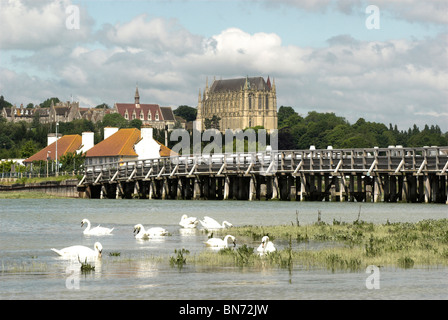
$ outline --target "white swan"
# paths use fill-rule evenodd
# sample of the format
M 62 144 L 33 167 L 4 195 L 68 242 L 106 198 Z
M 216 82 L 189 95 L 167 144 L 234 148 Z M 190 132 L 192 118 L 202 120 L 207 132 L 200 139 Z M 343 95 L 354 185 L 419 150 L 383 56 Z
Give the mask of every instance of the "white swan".
M 138 224 L 134 226 L 134 230 L 135 238 L 138 239 L 148 239 L 153 237 L 170 235 L 166 229 L 159 227 L 154 227 L 147 230 L 146 231 L 142 224 Z
M 228 241 L 229 237 L 231 239 L 235 247 L 236 245 L 236 240 L 234 236 L 230 235 L 227 235 L 223 238 L 225 239 L 215 238 L 211 238 L 209 239 L 205 242 L 206 246 L 211 247 L 228 248 Z
M 190 228 L 188 229 L 196 228 L 199 222 L 197 218 L 195 217 L 188 217 L 185 213 L 181 218 L 179 225 L 183 227 L 184 228 Z
M 257 252 L 262 255 L 266 253 L 268 253 L 276 251 L 276 249 L 272 241 L 269 241 L 269 237 L 268 236 L 264 236 L 260 245 L 257 249 Z
M 82 232 L 86 235 L 97 235 L 95 236 L 104 235 L 110 235 L 114 228 L 107 228 L 98 226 L 91 229 L 91 224 L 89 220 L 87 219 L 83 219 L 81 222 L 81 227 L 83 227 L 85 223 L 87 226 L 85 230 Z
M 199 220 L 202 226 L 206 229 L 222 229 L 233 226 L 232 225 L 232 224 L 226 221 L 223 221 L 222 224 L 220 224 L 214 219 L 207 216 L 205 216 L 203 220 Z
M 103 248 L 100 242 L 96 242 L 94 245 L 94 249 L 79 245 L 70 246 L 59 250 L 54 248 L 50 249 L 64 258 L 71 259 L 77 259 L 82 262 L 86 260 L 96 259 L 101 257 Z

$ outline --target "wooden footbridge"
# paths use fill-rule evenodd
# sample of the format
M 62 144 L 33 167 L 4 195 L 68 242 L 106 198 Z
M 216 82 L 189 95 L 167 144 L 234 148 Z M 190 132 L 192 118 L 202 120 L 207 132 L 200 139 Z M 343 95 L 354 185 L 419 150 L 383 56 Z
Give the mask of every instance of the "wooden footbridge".
M 180 156 L 96 165 L 86 165 L 84 175 L 78 186 L 78 190 L 83 197 L 109 199 L 125 198 L 160 199 L 205 199 L 224 200 L 228 199 L 249 200 L 271 199 L 308 201 L 409 202 L 447 203 L 448 147 L 425 147 L 423 148 L 383 148 L 349 149 L 296 150 L 272 152 L 187 156 Z

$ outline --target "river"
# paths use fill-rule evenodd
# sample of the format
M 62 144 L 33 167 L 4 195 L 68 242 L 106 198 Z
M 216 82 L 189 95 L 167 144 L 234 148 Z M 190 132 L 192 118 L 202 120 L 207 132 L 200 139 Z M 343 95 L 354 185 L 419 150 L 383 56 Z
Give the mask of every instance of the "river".
M 332 224 L 333 220 L 351 222 L 357 219 L 376 223 L 397 222 L 415 222 L 425 219 L 437 219 L 448 218 L 448 206 L 439 204 L 321 202 L 241 201 L 121 200 L 71 199 L 0 199 L 0 259 L 1 263 L 0 284 L 0 299 L 115 299 L 186 300 L 267 299 L 275 300 L 316 299 L 448 299 L 448 267 L 415 267 L 410 269 L 390 268 L 380 268 L 380 288 L 368 288 L 367 281 L 370 274 L 363 270 L 357 272 L 341 271 L 332 272 L 325 269 L 307 269 L 296 265 L 291 271 L 279 268 L 223 267 L 196 266 L 187 264 L 180 269 L 153 258 L 159 256 L 173 256 L 175 249 L 187 248 L 192 255 L 206 249 L 204 243 L 208 235 L 200 230 L 187 231 L 180 229 L 178 222 L 183 214 L 200 218 L 207 215 L 219 221 L 227 220 L 236 226 L 290 224 L 296 222 L 296 211 L 301 225 L 315 223 L 319 209 L 322 221 Z M 95 241 L 100 241 L 103 247 L 103 257 L 92 272 L 85 274 L 79 273 L 79 264 L 60 259 L 51 249 L 80 244 L 93 248 Z M 158 226 L 166 228 L 172 235 L 159 240 L 137 241 L 133 235 L 133 226 L 140 223 L 147 227 Z M 87 217 L 94 226 L 114 227 L 113 235 L 98 237 L 83 235 L 80 221 Z M 109 256 L 110 252 L 119 252 L 120 256 Z M 258 242 L 250 242 L 249 246 L 258 246 Z

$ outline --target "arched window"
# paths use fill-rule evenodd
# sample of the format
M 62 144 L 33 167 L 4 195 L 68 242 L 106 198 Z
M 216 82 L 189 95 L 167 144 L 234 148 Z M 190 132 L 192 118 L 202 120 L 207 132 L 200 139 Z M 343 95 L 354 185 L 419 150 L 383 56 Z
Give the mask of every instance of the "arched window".
M 150 122 L 152 120 L 151 111 L 150 109 L 148 112 L 148 117 L 147 117 Z
M 156 110 L 155 116 L 155 120 L 158 121 L 159 121 L 159 115 L 157 111 Z
M 124 116 L 124 117 L 127 121 L 129 119 L 128 112 L 126 109 Z
M 142 120 L 144 120 L 144 115 L 143 111 L 140 111 L 140 120 L 144 121 Z

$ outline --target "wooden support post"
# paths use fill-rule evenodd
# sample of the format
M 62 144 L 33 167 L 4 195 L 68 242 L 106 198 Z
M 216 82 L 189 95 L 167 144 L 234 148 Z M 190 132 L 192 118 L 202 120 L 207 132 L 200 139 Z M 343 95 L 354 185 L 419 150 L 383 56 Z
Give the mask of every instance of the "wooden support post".
M 249 186 L 249 199 L 247 200 L 252 201 L 256 196 L 256 185 L 255 178 L 253 175 L 250 177 Z
M 425 183 L 424 176 L 422 175 L 420 175 L 417 177 L 418 181 L 418 201 L 420 202 L 424 202 L 425 200 L 425 190 L 424 183 Z
M 410 202 L 410 182 L 411 184 L 410 177 L 407 175 L 401 177 L 402 181 L 401 196 L 401 201 L 406 202 Z
M 431 202 L 431 189 L 430 176 L 427 174 L 425 174 L 424 177 L 424 189 L 425 199 L 425 203 L 427 203 Z
M 230 179 L 228 175 L 225 175 L 224 182 L 224 191 L 223 200 L 227 200 L 229 199 L 230 183 Z
M 392 202 L 396 202 L 397 200 L 397 191 L 396 176 L 392 175 L 389 175 L 390 187 L 389 191 L 390 193 L 390 201 Z
M 381 202 L 382 190 L 381 184 L 381 180 L 380 175 L 376 175 L 373 177 L 374 181 L 374 202 Z
M 139 182 L 140 181 L 136 180 L 134 185 L 134 189 L 133 193 L 134 195 L 136 194 L 139 199 L 140 187 Z
M 390 180 L 389 175 L 384 175 L 384 202 L 390 202 L 391 195 L 390 188 Z
M 305 174 L 301 174 L 300 177 L 300 201 L 304 201 L 305 200 L 306 190 L 306 179 Z
M 279 197 L 278 183 L 278 179 L 277 175 L 273 175 L 275 176 L 272 176 L 272 198 L 270 199 L 278 199 Z
M 347 197 L 346 186 L 345 174 L 344 176 L 343 172 L 340 176 L 340 202 L 343 202 L 345 200 L 343 195 L 345 192 L 345 197 Z
M 168 192 L 169 194 L 168 189 L 168 185 L 167 178 L 164 178 L 162 184 L 162 200 L 165 200 L 167 197 Z M 164 166 L 163 168 L 165 168 Z
M 325 201 L 329 201 L 330 200 L 330 196 L 327 192 L 328 189 L 329 191 L 331 187 L 330 182 L 329 174 L 327 173 L 325 173 L 324 176 L 324 187 L 325 193 L 324 198 L 325 196 Z
M 350 202 L 352 202 L 354 201 L 354 197 L 355 183 L 354 184 L 355 178 L 354 180 L 355 176 L 354 175 L 350 175 L 349 180 L 350 180 L 349 183 L 349 192 Z
M 177 181 L 177 193 L 176 197 L 179 201 L 179 199 L 183 199 L 183 188 L 184 188 L 182 179 L 180 178 L 178 178 Z
M 193 188 L 193 199 L 196 199 L 194 200 L 200 199 L 201 195 L 201 189 L 200 182 L 198 177 L 196 177 L 195 179 L 194 177 Z

